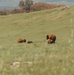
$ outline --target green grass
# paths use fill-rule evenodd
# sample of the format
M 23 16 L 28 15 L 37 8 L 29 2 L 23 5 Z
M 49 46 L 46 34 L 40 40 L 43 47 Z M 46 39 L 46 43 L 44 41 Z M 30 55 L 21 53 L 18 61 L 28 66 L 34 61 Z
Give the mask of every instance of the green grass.
M 74 35 L 74 7 L 70 7 L 70 9 L 61 10 L 62 8 L 63 7 L 59 8 L 58 8 L 47 10 L 35 12 L 30 13 L 26 14 L 17 14 L 4 16 L 0 16 L 0 75 L 74 75 L 74 40 L 73 41 Z M 56 43 L 54 44 L 47 44 L 46 39 L 46 35 L 51 33 L 54 33 L 57 37 Z M 28 40 L 32 40 L 34 42 L 33 44 L 29 44 L 25 43 L 19 44 L 16 42 L 18 38 L 22 38 L 26 38 L 27 42 Z M 20 66 L 19 67 L 11 65 L 12 64 L 15 62 L 20 62 Z

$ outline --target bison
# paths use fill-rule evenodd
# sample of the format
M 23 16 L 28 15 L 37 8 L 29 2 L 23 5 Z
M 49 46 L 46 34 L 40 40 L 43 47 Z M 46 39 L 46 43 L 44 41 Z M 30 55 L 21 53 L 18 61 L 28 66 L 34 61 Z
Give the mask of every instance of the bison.
M 56 37 L 54 34 L 50 34 L 46 36 L 47 41 L 48 39 L 52 40 L 52 43 L 55 43 Z
M 19 38 L 17 41 L 17 43 L 21 43 L 26 42 L 26 39 L 22 38 Z
M 47 41 L 48 44 L 53 43 L 53 40 L 49 39 Z
M 33 41 L 29 41 L 26 43 L 33 43 Z

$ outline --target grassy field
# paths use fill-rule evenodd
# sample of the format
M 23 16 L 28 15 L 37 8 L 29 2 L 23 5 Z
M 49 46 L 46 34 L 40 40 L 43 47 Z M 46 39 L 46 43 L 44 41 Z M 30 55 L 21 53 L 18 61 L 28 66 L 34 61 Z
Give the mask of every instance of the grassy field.
M 4 16 L 0 16 L 0 75 L 74 75 L 74 7 L 70 7 L 69 9 L 62 10 L 62 7 L 58 8 L 41 11 L 24 14 L 17 14 Z M 47 34 L 51 34 L 49 33 L 54 33 L 57 37 L 56 43 L 54 44 L 47 44 L 46 37 Z M 26 38 L 27 42 L 28 40 L 32 40 L 34 42 L 33 44 L 29 44 L 25 43 L 19 44 L 16 42 L 18 38 L 22 38 Z M 17 64 L 14 64 L 15 63 Z

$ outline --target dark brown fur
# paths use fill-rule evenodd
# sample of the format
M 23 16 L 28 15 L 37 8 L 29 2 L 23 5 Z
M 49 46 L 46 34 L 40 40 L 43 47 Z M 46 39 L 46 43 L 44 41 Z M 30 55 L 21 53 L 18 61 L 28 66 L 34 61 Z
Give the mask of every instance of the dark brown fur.
M 26 39 L 20 38 L 17 40 L 17 43 L 21 43 L 26 42 Z
M 26 43 L 33 43 L 33 41 L 29 41 Z
M 54 34 L 50 34 L 46 36 L 47 41 L 48 39 L 52 40 L 52 43 L 55 43 L 56 37 Z

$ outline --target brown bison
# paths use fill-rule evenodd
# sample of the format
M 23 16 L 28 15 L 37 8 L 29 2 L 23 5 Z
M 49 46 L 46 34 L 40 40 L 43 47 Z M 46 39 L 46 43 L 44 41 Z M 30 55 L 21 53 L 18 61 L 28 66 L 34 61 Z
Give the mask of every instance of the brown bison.
M 33 41 L 29 41 L 26 43 L 33 43 Z
M 17 41 L 17 43 L 21 43 L 26 42 L 26 39 L 22 38 L 19 38 Z
M 53 40 L 49 39 L 47 41 L 48 44 L 53 43 Z
M 52 40 L 52 43 L 55 43 L 56 37 L 54 34 L 50 34 L 46 36 L 47 41 L 48 39 Z

